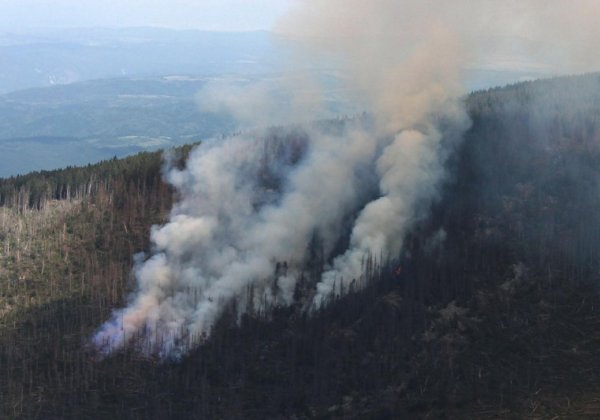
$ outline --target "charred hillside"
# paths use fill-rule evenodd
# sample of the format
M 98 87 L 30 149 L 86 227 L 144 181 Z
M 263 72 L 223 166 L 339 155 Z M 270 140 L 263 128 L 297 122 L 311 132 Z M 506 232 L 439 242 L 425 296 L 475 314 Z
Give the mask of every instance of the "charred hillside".
M 204 344 L 174 364 L 145 357 L 132 345 L 110 358 L 99 358 L 88 340 L 112 309 L 122 303 L 133 286 L 129 276 L 135 253 L 148 250 L 150 225 L 164 221 L 173 201 L 173 191 L 162 181 L 160 155 L 151 153 L 82 168 L 28 175 L 0 181 L 2 213 L 0 279 L 0 418 L 396 418 L 595 417 L 599 415 L 600 298 L 597 291 L 600 279 L 600 78 L 598 74 L 524 83 L 477 93 L 466 98 L 472 127 L 447 160 L 448 177 L 435 203 L 422 214 L 407 236 L 403 253 L 386 262 L 374 257 L 363 263 L 368 287 L 337 298 L 310 316 L 303 305 L 325 265 L 317 240 L 309 244 L 311 260 L 295 290 L 296 304 L 286 307 L 273 305 L 271 312 L 247 310 L 238 323 L 238 302 L 231 303 Z M 304 133 L 297 130 L 273 129 L 266 136 L 271 147 L 292 143 L 301 149 Z M 267 172 L 261 175 L 277 189 L 277 176 Z M 327 129 L 334 130 L 342 121 L 329 123 Z

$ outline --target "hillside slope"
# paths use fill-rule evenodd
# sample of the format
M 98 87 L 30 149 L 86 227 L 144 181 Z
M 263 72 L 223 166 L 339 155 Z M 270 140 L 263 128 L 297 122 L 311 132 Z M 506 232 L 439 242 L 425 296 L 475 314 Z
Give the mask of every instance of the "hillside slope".
M 160 179 L 160 155 L 148 154 L 79 169 L 36 174 L 0 182 L 0 202 L 3 206 L 0 319 L 0 417 L 49 418 L 528 418 L 597 418 L 600 414 L 600 297 L 597 292 L 600 279 L 600 193 L 600 76 L 595 74 L 514 85 L 471 95 L 466 101 L 474 124 L 448 165 L 452 175 L 430 214 L 408 235 L 406 251 L 392 262 L 366 262 L 370 285 L 364 290 L 343 297 L 309 317 L 300 305 L 275 309 L 272 314 L 244 316 L 238 325 L 233 304 L 206 344 L 178 363 L 161 363 L 129 350 L 102 360 L 87 345 L 91 333 L 124 298 L 133 254 L 147 249 L 149 225 L 162 221 L 172 202 L 172 193 Z M 313 264 L 297 292 L 299 300 L 311 287 L 322 266 L 315 251 Z M 276 128 L 265 135 L 287 142 L 294 132 Z

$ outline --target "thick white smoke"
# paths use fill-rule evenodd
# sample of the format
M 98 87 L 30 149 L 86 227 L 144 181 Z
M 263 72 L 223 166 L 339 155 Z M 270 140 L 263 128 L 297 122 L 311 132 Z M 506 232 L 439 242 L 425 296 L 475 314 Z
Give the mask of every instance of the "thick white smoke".
M 367 105 L 372 115 L 342 122 L 237 136 L 220 141 L 207 141 L 193 151 L 184 170 L 169 170 L 168 180 L 180 191 L 181 201 L 173 208 L 168 224 L 152 229 L 152 255 L 134 268 L 138 286 L 125 308 L 115 312 L 92 339 L 100 350 L 109 353 L 133 341 L 144 351 L 169 356 L 183 353 L 207 337 L 227 306 L 236 300 L 238 312 L 292 304 L 296 286 L 306 266 L 308 244 L 318 236 L 321 255 L 331 263 L 316 282 L 312 307 L 323 305 L 333 294 L 341 293 L 350 282 L 363 287 L 363 263 L 369 256 L 398 256 L 405 234 L 415 221 L 424 216 L 444 177 L 444 163 L 469 124 L 462 103 L 461 66 L 483 50 L 477 38 L 487 26 L 497 31 L 510 22 L 513 15 L 500 5 L 517 3 L 461 0 L 445 2 L 426 0 L 329 0 L 304 2 L 283 22 L 279 30 L 293 36 L 305 53 L 335 55 L 334 61 L 343 63 L 355 100 Z M 260 91 L 251 91 L 246 102 L 243 91 L 213 88 L 200 102 L 207 108 L 227 106 L 245 122 L 255 120 L 262 125 L 282 110 L 266 101 Z M 277 116 L 287 122 L 315 119 L 314 84 L 307 85 L 296 79 L 291 99 L 293 115 Z M 558 3 L 530 0 L 526 5 L 547 10 L 547 15 L 561 23 Z M 534 18 L 525 13 L 519 17 L 526 21 Z M 508 28 L 519 35 L 521 26 Z
M 303 268 L 308 243 L 317 231 L 321 237 L 323 252 L 330 255 L 344 231 L 344 220 L 357 211 L 369 184 L 360 177 L 361 169 L 367 170 L 375 152 L 375 145 L 363 131 L 359 122 L 346 129 L 343 144 L 338 135 L 326 133 L 317 127 L 283 133 L 279 138 L 259 139 L 248 136 L 237 136 L 224 141 L 207 142 L 192 152 L 185 171 L 169 171 L 169 180 L 180 192 L 183 198 L 172 211 L 169 224 L 152 229 L 153 256 L 135 268 L 138 289 L 125 309 L 116 312 L 95 336 L 94 341 L 102 350 L 112 351 L 139 337 L 145 351 L 171 355 L 184 351 L 207 335 L 227 304 L 235 297 L 242 311 L 250 305 L 259 310 L 267 305 L 292 304 L 295 285 Z M 286 270 L 278 273 L 276 269 L 278 263 L 285 263 Z

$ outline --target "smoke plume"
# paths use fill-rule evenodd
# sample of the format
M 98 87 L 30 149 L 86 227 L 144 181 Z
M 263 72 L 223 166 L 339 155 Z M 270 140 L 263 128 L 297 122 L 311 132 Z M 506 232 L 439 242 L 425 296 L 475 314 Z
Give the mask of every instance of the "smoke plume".
M 314 293 L 308 306 L 317 309 L 333 296 L 364 285 L 363 270 L 365 259 L 395 257 L 401 252 L 406 231 L 418 220 L 424 218 L 444 179 L 444 164 L 469 124 L 463 103 L 462 67 L 485 50 L 480 40 L 487 29 L 521 37 L 524 28 L 536 28 L 536 40 L 548 36 L 531 10 L 545 11 L 555 24 L 570 25 L 558 12 L 563 2 L 477 2 L 462 0 L 449 2 L 405 0 L 330 0 L 299 3 L 278 29 L 300 46 L 296 60 L 325 56 L 343 66 L 353 100 L 365 105 L 370 114 L 350 119 L 248 133 L 223 140 L 205 141 L 191 153 L 185 170 L 170 169 L 166 177 L 181 195 L 166 225 L 152 228 L 152 254 L 134 267 L 137 288 L 124 308 L 116 311 L 92 339 L 101 352 L 110 353 L 132 342 L 145 352 L 166 357 L 183 354 L 207 337 L 223 312 L 234 301 L 240 314 L 247 310 L 262 311 L 274 306 L 293 304 L 298 281 L 303 277 L 315 245 L 327 266 L 313 282 Z M 211 86 L 200 102 L 207 109 L 227 108 L 246 123 L 253 120 L 262 125 L 276 118 L 287 123 L 319 119 L 315 84 L 293 79 L 287 113 L 263 93 L 263 88 L 247 91 Z M 505 7 L 518 8 L 524 12 L 516 18 Z M 592 7 L 593 3 L 583 0 L 574 2 Z M 540 61 L 548 53 L 540 51 Z

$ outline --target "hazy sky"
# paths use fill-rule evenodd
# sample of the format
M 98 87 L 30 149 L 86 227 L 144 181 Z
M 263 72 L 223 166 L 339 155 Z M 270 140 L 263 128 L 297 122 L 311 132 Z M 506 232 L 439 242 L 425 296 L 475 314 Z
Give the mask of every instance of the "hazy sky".
M 104 27 L 141 26 L 157 26 L 181 29 L 234 30 L 269 29 L 273 24 L 289 7 L 293 0 L 0 0 L 0 32 L 7 31 L 26 30 L 35 28 L 79 27 L 100 26 Z

